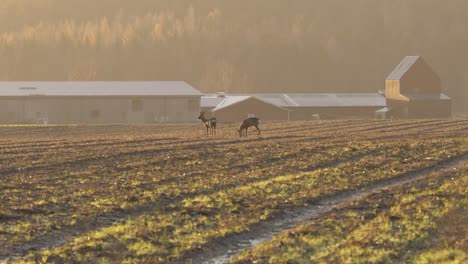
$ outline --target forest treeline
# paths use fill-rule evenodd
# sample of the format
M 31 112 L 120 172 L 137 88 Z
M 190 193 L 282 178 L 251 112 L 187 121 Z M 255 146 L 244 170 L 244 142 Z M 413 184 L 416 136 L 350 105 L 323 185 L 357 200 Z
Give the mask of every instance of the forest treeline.
M 267 0 L 236 1 L 202 0 L 141 0 L 137 1 L 121 0 L 0 0 L 0 80 L 185 80 L 204 92 L 351 92 L 375 91 L 384 88 L 384 79 L 405 55 L 422 55 L 441 76 L 446 92 L 456 99 L 457 110 L 468 109 L 468 57 L 467 46 L 468 2 L 460 0 L 443 1 L 433 0 L 313 0 L 277 1 Z

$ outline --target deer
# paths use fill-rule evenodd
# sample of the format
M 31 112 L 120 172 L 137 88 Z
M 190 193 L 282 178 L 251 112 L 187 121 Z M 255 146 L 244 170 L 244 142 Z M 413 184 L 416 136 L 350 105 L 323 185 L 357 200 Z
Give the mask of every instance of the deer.
M 252 126 L 256 128 L 257 130 L 257 137 L 260 137 L 261 135 L 261 131 L 258 126 L 259 126 L 259 118 L 254 117 L 250 117 L 250 118 L 245 119 L 241 124 L 239 129 L 236 129 L 239 134 L 240 138 L 241 137 L 244 135 L 244 131 L 245 131 L 245 135 L 247 138 L 247 134 L 248 128 Z
M 206 128 L 206 134 L 207 136 L 212 135 L 216 135 L 216 125 L 217 121 L 215 117 L 211 117 L 210 119 L 206 119 L 204 115 L 204 112 L 200 112 L 198 119 L 202 121 L 202 122 Z

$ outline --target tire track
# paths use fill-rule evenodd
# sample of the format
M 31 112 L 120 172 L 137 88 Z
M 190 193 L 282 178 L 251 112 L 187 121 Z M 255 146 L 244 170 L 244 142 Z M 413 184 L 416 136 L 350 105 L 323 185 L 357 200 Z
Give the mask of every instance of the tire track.
M 390 179 L 386 179 L 375 182 L 357 190 L 346 191 L 333 195 L 315 200 L 313 205 L 303 208 L 299 208 L 282 212 L 271 219 L 251 227 L 249 232 L 231 235 L 227 237 L 210 242 L 203 251 L 193 251 L 177 263 L 185 263 L 190 260 L 193 263 L 227 263 L 232 257 L 236 256 L 242 252 L 253 248 L 257 245 L 263 242 L 271 239 L 278 234 L 292 228 L 305 222 L 319 217 L 339 206 L 361 199 L 369 195 L 384 189 L 395 187 L 427 177 L 436 172 L 448 171 L 457 166 L 468 162 L 468 151 L 463 154 L 432 166 L 401 174 Z

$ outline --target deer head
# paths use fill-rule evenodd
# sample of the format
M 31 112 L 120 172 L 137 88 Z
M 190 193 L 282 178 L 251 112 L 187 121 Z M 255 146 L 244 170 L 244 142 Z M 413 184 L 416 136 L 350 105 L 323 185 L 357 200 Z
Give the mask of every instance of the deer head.
M 239 137 L 242 137 L 242 131 L 243 130 L 239 129 L 236 128 L 237 133 L 238 131 Z
M 201 120 L 204 116 L 204 112 L 200 112 L 200 116 L 199 114 L 198 119 L 200 119 Z

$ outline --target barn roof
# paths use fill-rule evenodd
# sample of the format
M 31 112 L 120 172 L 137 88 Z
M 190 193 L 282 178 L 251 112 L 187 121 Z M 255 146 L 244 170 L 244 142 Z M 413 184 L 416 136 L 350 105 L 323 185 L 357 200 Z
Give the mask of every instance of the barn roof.
M 305 93 L 299 94 L 250 94 L 224 95 L 224 98 L 218 99 L 218 104 L 214 106 L 216 110 L 223 108 L 247 99 L 253 97 L 276 106 L 283 107 L 338 107 L 361 106 L 382 107 L 386 106 L 386 102 L 385 97 L 378 93 L 345 93 L 339 94 L 317 93 Z M 202 107 L 209 107 L 217 102 L 214 98 L 214 94 L 207 96 L 202 96 Z
M 227 107 L 241 102 L 246 100 L 252 98 L 251 96 L 225 96 L 222 101 L 212 110 L 213 112 Z
M 257 96 L 249 95 L 226 95 L 222 101 L 213 109 L 212 108 L 212 112 L 214 112 L 225 108 L 236 104 L 247 100 L 252 99 L 260 101 L 264 103 L 272 105 L 279 108 L 284 108 L 280 106 L 263 99 L 263 98 Z
M 452 100 L 448 96 L 442 93 L 438 94 L 409 94 L 404 96 L 407 97 L 412 100 Z
M 387 78 L 387 80 L 401 80 L 402 77 L 407 73 L 420 57 L 418 56 L 406 56 L 400 63 L 390 74 Z
M 264 101 L 277 106 L 284 107 L 297 106 L 297 103 L 290 98 L 287 94 L 255 94 L 254 96 Z
M 45 82 L 38 81 L 36 82 L 19 82 L 7 81 L 5 82 L 0 82 L 0 96 L 12 97 L 23 96 L 37 96 L 41 95 L 46 96 L 201 96 L 200 92 L 187 83 L 182 81 L 95 81 L 91 82 L 69 81 Z
M 377 110 L 376 113 L 386 113 L 391 111 L 391 109 L 387 107 L 384 107 L 384 108 Z
M 201 97 L 201 107 L 208 108 L 214 108 L 221 103 L 224 99 L 224 97 L 220 97 L 216 95 L 205 95 Z
M 336 94 L 323 93 L 319 94 L 289 94 L 288 96 L 296 103 L 298 107 L 344 107 L 357 106 L 371 107 L 375 106 L 378 107 L 382 106 L 382 107 L 386 106 L 386 101 L 385 97 L 377 93 L 342 93 Z
M 273 93 L 269 94 L 227 94 L 221 93 L 223 94 L 206 94 L 202 96 L 201 101 L 201 107 L 214 108 L 220 103 L 227 97 L 245 96 L 254 97 L 268 103 L 278 106 L 283 107 L 287 107 L 296 105 L 296 103 L 289 98 L 286 94 Z

